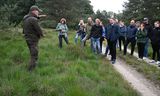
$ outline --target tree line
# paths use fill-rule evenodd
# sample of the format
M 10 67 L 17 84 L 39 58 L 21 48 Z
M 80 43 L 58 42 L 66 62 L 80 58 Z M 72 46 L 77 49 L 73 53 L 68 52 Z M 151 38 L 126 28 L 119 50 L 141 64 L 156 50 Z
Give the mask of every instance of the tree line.
M 123 10 L 123 14 L 122 19 L 126 20 L 124 21 L 129 21 L 130 19 L 141 20 L 145 17 L 149 18 L 151 22 L 152 23 L 157 20 L 160 20 L 160 0 L 127 0 L 129 1 L 125 2 L 123 6 L 124 6 L 125 10 Z
M 119 13 L 117 14 L 113 12 L 108 12 L 104 10 L 103 11 L 97 10 L 99 11 L 94 12 L 93 7 L 90 0 L 1 0 L 0 7 L 0 29 L 10 27 L 10 25 L 14 25 L 15 26 L 20 25 L 24 15 L 25 15 L 28 13 L 29 9 L 32 5 L 38 5 L 42 10 L 43 8 L 43 14 L 45 14 L 48 16 L 41 21 L 41 25 L 45 27 L 55 27 L 60 18 L 65 17 L 67 20 L 69 26 L 74 27 L 78 23 L 79 19 L 83 18 L 84 20 L 88 18 L 90 16 L 94 18 L 98 18 L 102 20 L 105 23 L 103 24 L 107 24 L 108 18 L 113 17 L 124 20 L 127 23 L 131 19 L 140 20 L 145 17 L 148 17 L 152 23 L 153 22 L 156 20 L 160 19 L 160 0 L 129 0 L 123 4 L 124 8 L 125 8 L 122 13 Z

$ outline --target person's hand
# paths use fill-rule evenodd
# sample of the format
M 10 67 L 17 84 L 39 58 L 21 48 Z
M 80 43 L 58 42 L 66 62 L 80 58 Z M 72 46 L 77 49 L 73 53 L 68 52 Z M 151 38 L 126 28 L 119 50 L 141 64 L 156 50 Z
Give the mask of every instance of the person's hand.
M 61 32 L 65 32 L 65 30 L 61 30 Z
M 48 15 L 39 15 L 40 19 L 42 17 L 46 17 Z

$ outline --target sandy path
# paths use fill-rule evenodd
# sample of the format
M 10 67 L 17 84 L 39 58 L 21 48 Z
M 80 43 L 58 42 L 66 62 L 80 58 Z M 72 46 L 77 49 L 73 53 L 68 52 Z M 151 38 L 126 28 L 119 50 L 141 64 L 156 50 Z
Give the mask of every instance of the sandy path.
M 124 79 L 128 81 L 135 90 L 137 90 L 137 92 L 138 92 L 143 96 L 160 96 L 160 90 L 153 85 L 155 84 L 153 84 L 142 75 L 129 66 L 122 60 L 118 58 L 116 64 L 113 65 L 115 69 L 116 70 L 122 75 Z M 107 59 L 110 59 L 110 56 L 107 56 Z M 103 52 L 104 54 L 104 49 Z
M 160 67 L 158 67 L 158 66 L 155 61 L 155 63 L 150 63 L 151 59 L 147 58 L 146 58 L 142 60 L 149 64 L 155 66 L 159 69 L 160 69 Z M 138 53 L 136 52 L 134 52 L 133 56 L 137 58 L 138 58 Z M 130 53 L 132 51 L 129 49 L 127 49 L 127 53 Z

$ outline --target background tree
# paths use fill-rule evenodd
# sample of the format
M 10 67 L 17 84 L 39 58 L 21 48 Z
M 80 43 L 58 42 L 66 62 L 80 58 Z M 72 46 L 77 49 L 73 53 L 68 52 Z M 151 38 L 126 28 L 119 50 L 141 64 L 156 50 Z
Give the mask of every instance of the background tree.
M 131 19 L 141 20 L 145 17 L 148 17 L 150 20 L 152 22 L 159 19 L 160 21 L 160 0 L 129 0 L 127 3 L 126 1 L 124 5 L 125 9 L 123 12 L 123 18 L 127 21 L 129 21 Z
M 44 24 L 48 23 L 53 25 L 48 25 L 51 27 L 55 26 L 56 23 L 57 23 L 59 22 L 60 18 L 66 18 L 69 25 L 69 26 L 73 26 L 72 27 L 79 22 L 79 19 L 84 18 L 88 17 L 86 16 L 90 16 L 94 13 L 93 10 L 92 6 L 89 4 L 92 3 L 88 0 L 66 0 L 68 1 L 64 0 L 37 0 L 37 4 L 41 7 L 48 16 L 47 15 L 46 21 L 43 21 L 43 25 Z M 54 25 L 51 23 L 55 23 Z
M 28 12 L 30 7 L 35 4 L 35 0 L 2 0 L 0 4 L 0 19 L 1 17 L 0 22 L 0 28 L 2 28 L 11 27 L 8 25 L 17 25 L 22 21 L 24 14 L 25 16 Z

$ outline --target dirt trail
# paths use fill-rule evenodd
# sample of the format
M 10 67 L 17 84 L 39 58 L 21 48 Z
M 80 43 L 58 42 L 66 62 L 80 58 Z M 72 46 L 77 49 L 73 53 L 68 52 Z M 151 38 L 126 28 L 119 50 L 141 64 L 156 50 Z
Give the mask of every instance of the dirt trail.
M 142 60 L 149 64 L 155 66 L 159 69 L 160 69 L 160 67 L 158 67 L 158 66 L 155 61 L 155 63 L 150 63 L 151 59 L 147 58 L 146 58 Z M 133 56 L 137 58 L 138 58 L 138 53 L 136 52 L 134 52 Z M 127 52 L 130 53 L 132 51 L 129 49 L 127 49 Z
M 160 90 L 153 85 L 155 84 L 153 84 L 142 75 L 126 64 L 127 63 L 122 60 L 118 58 L 116 64 L 113 65 L 116 70 L 122 75 L 124 79 L 128 81 L 135 90 L 137 90 L 137 92 L 138 92 L 143 96 L 160 96 Z M 110 59 L 110 56 L 107 56 L 107 59 Z M 103 52 L 104 54 L 104 49 Z

